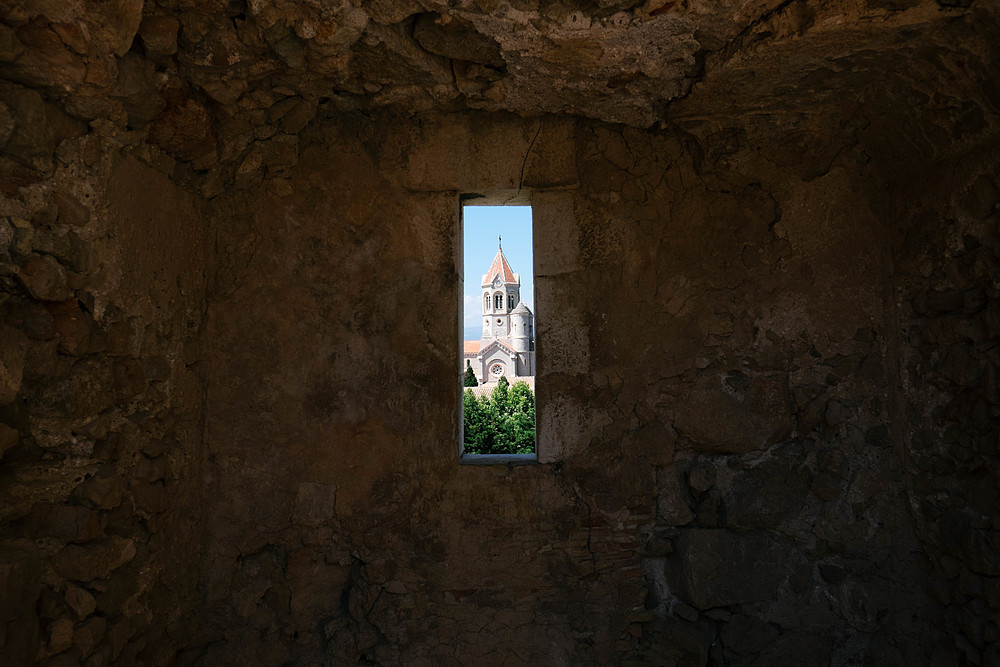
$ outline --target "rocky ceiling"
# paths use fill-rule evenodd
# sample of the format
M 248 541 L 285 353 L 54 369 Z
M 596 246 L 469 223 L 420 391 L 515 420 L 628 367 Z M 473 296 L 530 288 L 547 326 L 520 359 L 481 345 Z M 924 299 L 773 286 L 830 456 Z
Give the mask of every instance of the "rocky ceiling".
M 987 72 L 997 60 L 997 4 L 960 0 L 425 0 L 13 0 L 0 6 L 0 77 L 40 91 L 75 121 L 106 119 L 123 126 L 148 130 L 151 141 L 200 170 L 234 159 L 247 145 L 229 139 L 238 135 L 261 139 L 274 130 L 294 134 L 316 116 L 317 108 L 365 110 L 393 105 L 405 111 L 478 109 L 526 114 L 563 113 L 646 128 L 685 117 L 717 116 L 774 106 L 810 105 L 863 92 L 922 53 L 952 52 L 955 65 L 941 65 L 936 55 L 933 77 L 963 75 L 954 69 L 971 62 Z M 925 74 L 910 67 L 906 76 L 916 81 Z

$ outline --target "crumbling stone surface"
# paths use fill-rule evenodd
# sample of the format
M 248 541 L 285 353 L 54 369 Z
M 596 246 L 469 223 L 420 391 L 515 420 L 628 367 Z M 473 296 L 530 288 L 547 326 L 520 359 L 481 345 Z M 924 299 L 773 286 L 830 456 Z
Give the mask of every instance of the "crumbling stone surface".
M 549 131 L 573 137 L 577 182 L 539 195 L 548 237 L 575 243 L 539 260 L 539 312 L 551 313 L 539 342 L 541 423 L 540 447 L 559 447 L 558 465 L 493 472 L 454 465 L 451 425 L 427 417 L 454 413 L 452 377 L 427 364 L 428 354 L 447 366 L 454 333 L 430 313 L 453 312 L 454 195 L 517 182 L 522 161 L 505 156 L 481 165 L 468 160 L 507 132 L 510 144 L 530 151 L 521 121 L 427 115 L 414 124 L 395 117 L 343 119 L 308 138 L 290 179 L 293 196 L 261 190 L 248 201 L 238 193 L 219 195 L 222 208 L 245 211 L 220 239 L 228 263 L 209 309 L 209 337 L 213 344 L 207 436 L 217 454 L 220 503 L 210 539 L 220 631 L 250 617 L 256 625 L 237 642 L 247 653 L 270 650 L 284 598 L 328 620 L 313 649 L 286 645 L 285 651 L 333 651 L 339 661 L 412 662 L 427 657 L 473 662 L 521 652 L 534 660 L 711 660 L 743 664 L 841 664 L 866 659 L 916 663 L 942 649 L 929 629 L 937 612 L 927 593 L 907 490 L 912 482 L 894 434 L 892 359 L 899 355 L 888 271 L 873 274 L 886 242 L 870 208 L 858 208 L 856 176 L 844 166 L 806 182 L 753 165 L 768 151 L 754 145 L 737 174 L 696 164 L 698 138 L 581 123 L 570 134 L 542 125 L 537 142 Z M 362 272 L 385 256 L 397 257 L 407 280 L 382 286 L 365 283 Z M 307 574 L 347 593 L 347 610 L 303 592 Z M 292 559 L 297 563 L 277 582 L 268 568 L 248 570 L 242 554 Z M 582 326 L 588 345 L 575 359 L 544 344 Z M 332 380 L 346 374 L 362 385 L 392 389 L 359 393 L 338 389 Z M 276 443 L 246 469 L 246 441 Z M 324 551 L 289 549 L 287 544 L 311 543 L 304 530 L 323 536 Z M 231 589 L 225 564 L 257 579 Z M 283 454 L 302 441 L 322 443 L 310 456 Z M 404 211 L 405 224 L 378 226 L 384 211 Z M 311 342 L 303 349 L 279 348 L 278 341 L 301 335 Z M 261 524 L 255 536 L 235 523 L 248 512 Z M 205 653 L 206 664 L 241 648 L 234 645 Z M 349 229 L 314 216 L 316 209 L 351 222 Z M 229 600 L 236 593 L 258 600 L 256 609 Z M 759 630 L 766 636 L 763 653 L 746 634 Z M 396 377 L 423 377 L 428 385 L 408 386 Z M 315 356 L 328 359 L 328 371 L 316 373 Z M 350 297 L 331 283 L 357 284 Z M 396 128 L 391 138 L 378 134 L 383 122 Z M 251 489 L 276 489 L 265 501 Z M 771 174 L 752 182 L 745 173 Z M 321 271 L 338 266 L 337 279 Z
M 786 580 L 798 563 L 787 545 L 769 535 L 761 533 L 740 534 L 733 531 L 693 528 L 682 531 L 674 543 L 674 555 L 668 559 L 667 579 L 671 592 L 682 600 L 686 600 L 700 610 L 757 602 L 774 598 L 780 585 Z
M 15 128 L 5 144 L 4 158 L 28 171 L 5 171 L 0 211 L 5 217 L 0 265 L 0 484 L 2 488 L 0 546 L 4 609 L 0 615 L 0 660 L 4 665 L 165 663 L 179 650 L 162 642 L 167 633 L 177 633 L 192 602 L 192 589 L 176 582 L 194 580 L 192 544 L 201 539 L 193 512 L 199 487 L 193 475 L 203 454 L 199 445 L 200 386 L 182 351 L 197 331 L 204 308 L 206 263 L 196 200 L 161 172 L 170 159 L 148 147 L 129 157 L 145 140 L 99 122 L 87 129 L 43 93 L 5 81 L 0 95 L 14 112 Z M 43 75 L 39 63 L 21 62 L 23 77 Z M 58 34 L 83 37 L 67 28 L 39 34 L 40 44 Z M 150 482 L 160 486 L 161 498 L 150 499 Z M 64 74 L 70 76 L 76 56 L 66 58 Z
M 914 476 L 908 497 L 930 572 L 930 591 L 938 606 L 939 621 L 933 632 L 939 659 L 987 663 L 995 658 L 994 644 L 1000 632 L 996 601 L 988 593 L 1000 572 L 996 545 L 1000 491 L 996 484 L 998 419 L 996 371 L 996 268 L 999 257 L 996 233 L 998 206 L 996 162 L 991 158 L 970 160 L 963 157 L 954 159 L 949 177 L 933 184 L 917 178 L 912 187 L 923 188 L 921 199 L 911 199 L 906 216 L 914 223 L 914 233 L 925 234 L 931 244 L 919 247 L 911 239 L 898 237 L 894 248 L 898 263 L 896 288 L 900 296 L 901 379 L 911 390 L 902 401 L 908 418 L 899 435 Z
M 930 0 L 801 2 L 373 2 L 126 0 L 102 3 L 7 3 L 0 12 L 0 662 L 13 665 L 548 664 L 849 665 L 992 664 L 1000 660 L 997 456 L 998 64 L 1000 33 L 994 5 Z M 535 206 L 540 466 L 460 467 L 457 463 L 457 210 L 465 193 Z

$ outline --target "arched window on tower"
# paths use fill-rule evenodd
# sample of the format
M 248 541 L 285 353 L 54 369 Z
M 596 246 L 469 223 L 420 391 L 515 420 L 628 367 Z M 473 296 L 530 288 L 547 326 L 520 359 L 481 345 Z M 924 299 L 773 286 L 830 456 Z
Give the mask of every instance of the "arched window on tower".
M 513 310 L 515 305 L 514 302 L 514 297 L 513 293 L 509 293 L 507 299 L 508 306 L 507 307 L 508 310 Z
M 484 297 L 484 312 L 489 311 L 490 309 L 490 298 L 489 294 L 485 294 Z
M 503 309 L 503 294 L 497 293 L 494 298 L 494 309 L 498 311 Z

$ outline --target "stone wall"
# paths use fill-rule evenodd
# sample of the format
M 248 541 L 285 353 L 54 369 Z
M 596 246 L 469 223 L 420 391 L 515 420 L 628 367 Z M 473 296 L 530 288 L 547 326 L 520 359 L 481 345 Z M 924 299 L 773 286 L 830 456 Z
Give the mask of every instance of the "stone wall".
M 910 475 L 899 405 L 913 385 L 900 384 L 901 339 L 892 229 L 865 197 L 858 152 L 846 152 L 816 173 L 821 156 L 780 147 L 781 127 L 744 127 L 721 136 L 711 124 L 655 133 L 585 122 L 469 114 L 321 118 L 301 140 L 299 161 L 284 186 L 229 192 L 213 200 L 214 210 L 235 212 L 218 226 L 220 263 L 208 310 L 207 494 L 209 622 L 199 665 L 258 654 L 268 663 L 295 656 L 304 661 L 602 663 L 628 660 L 693 664 L 918 664 L 952 644 L 928 630 L 940 619 L 911 515 Z M 457 465 L 458 207 L 462 192 L 509 196 L 519 191 L 536 207 L 540 466 L 482 468 Z
M 991 665 L 1000 660 L 997 459 L 998 119 L 996 18 L 985 4 L 947 1 L 694 3 L 532 3 L 488 11 L 470 3 L 342 3 L 125 0 L 113 3 L 6 3 L 0 15 L 0 663 L 14 665 L 442 664 Z M 459 203 L 468 194 L 532 203 L 535 212 L 540 466 L 458 466 Z
M 1000 659 L 1000 564 L 997 547 L 1000 536 L 1000 487 L 997 483 L 999 410 L 998 403 L 998 270 L 1000 247 L 997 232 L 999 193 L 997 186 L 1000 157 L 994 149 L 949 162 L 951 174 L 940 181 L 917 177 L 912 185 L 923 194 L 903 207 L 911 227 L 894 235 L 902 344 L 902 385 L 905 389 L 905 441 L 908 461 L 913 473 L 910 494 L 917 529 L 931 575 L 929 589 L 935 603 L 937 652 L 932 660 L 939 664 L 996 664 Z
M 0 662 L 7 664 L 162 664 L 172 659 L 189 616 L 201 538 L 194 510 L 198 505 L 203 391 L 197 376 L 197 341 L 205 306 L 206 253 L 200 203 L 173 183 L 174 161 L 112 125 L 97 123 L 91 128 L 68 117 L 33 90 L 5 84 L 1 96 L 13 122 L 4 155 L 0 279 L 0 509 Z
M 66 136 L 40 176 L 9 190 L 3 362 L 5 658 L 13 664 L 146 664 L 475 662 L 751 664 L 921 664 L 993 660 L 995 588 L 992 347 L 996 154 L 974 143 L 949 158 L 949 179 L 863 166 L 858 149 L 844 151 L 817 173 L 815 153 L 781 151 L 778 129 L 759 124 L 728 131 L 694 121 L 661 133 L 558 118 L 522 119 L 496 114 L 322 115 L 296 138 L 281 170 L 260 164 L 204 202 L 183 190 L 185 168 L 135 136 L 101 124 Z M 463 192 L 532 201 L 536 218 L 541 466 L 485 467 L 457 465 L 458 209 Z
M 997 483 L 999 410 L 997 393 L 998 283 L 1000 256 L 997 224 L 1000 213 L 1000 153 L 992 140 L 979 144 L 974 134 L 958 151 L 938 153 L 939 170 L 904 169 L 889 187 L 901 198 L 893 205 L 880 207 L 879 213 L 891 231 L 900 350 L 899 430 L 892 435 L 904 452 L 909 474 L 908 495 L 928 577 L 927 588 L 932 601 L 934 625 L 931 664 L 997 664 L 1000 635 L 1000 542 L 1000 487 Z M 955 131 L 954 122 L 941 122 L 942 127 Z

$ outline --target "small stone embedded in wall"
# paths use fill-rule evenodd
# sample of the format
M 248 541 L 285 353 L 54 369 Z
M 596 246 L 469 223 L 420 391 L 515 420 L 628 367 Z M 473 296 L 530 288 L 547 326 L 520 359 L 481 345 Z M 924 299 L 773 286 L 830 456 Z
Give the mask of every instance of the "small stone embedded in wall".
M 16 329 L 0 324 L 0 405 L 10 404 L 20 391 L 26 355 L 27 341 L 23 333 Z

